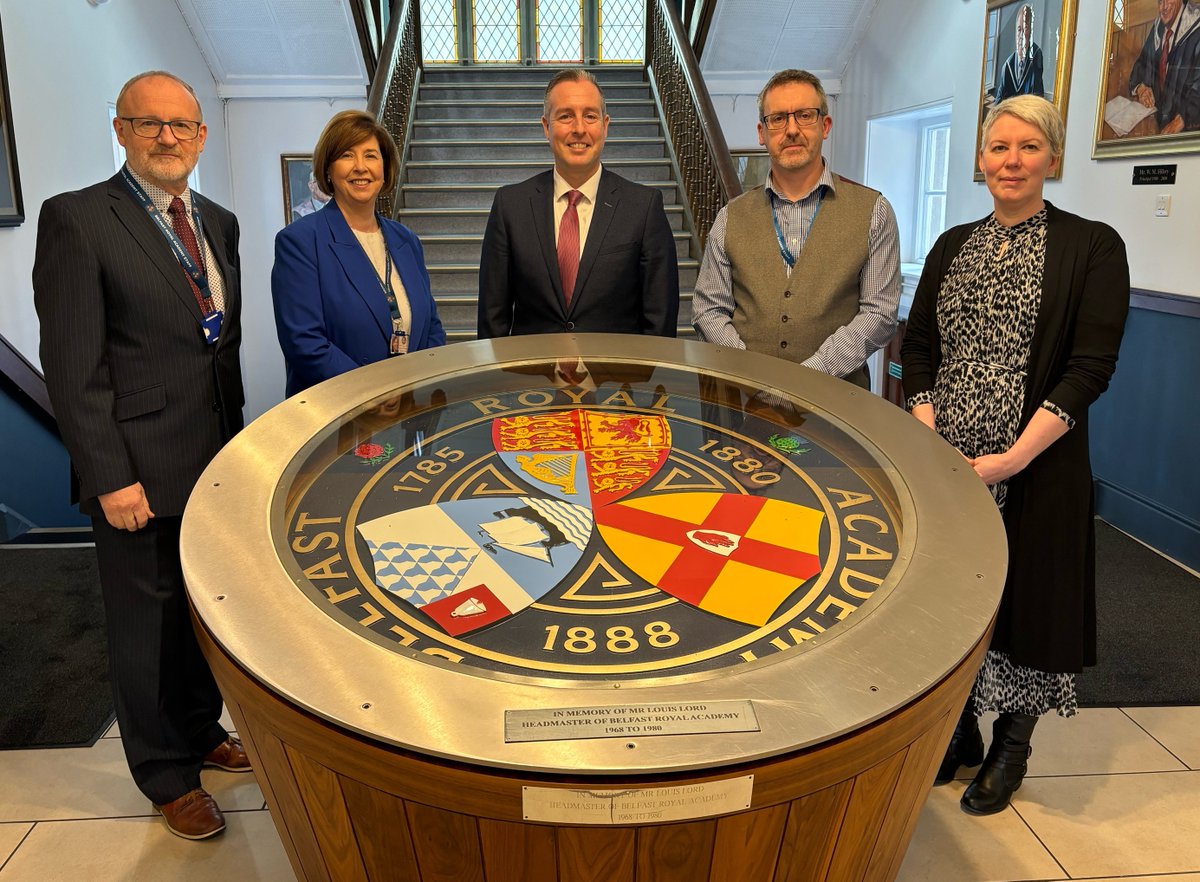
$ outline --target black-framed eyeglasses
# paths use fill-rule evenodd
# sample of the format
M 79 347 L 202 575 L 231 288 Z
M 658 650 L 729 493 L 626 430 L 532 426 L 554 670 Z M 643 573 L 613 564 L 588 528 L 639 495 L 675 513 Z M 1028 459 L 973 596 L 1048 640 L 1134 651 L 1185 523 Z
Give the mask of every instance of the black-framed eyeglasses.
M 762 124 L 769 130 L 779 130 L 787 127 L 789 118 L 794 118 L 799 127 L 808 127 L 817 123 L 823 114 L 820 108 L 802 108 L 788 112 L 778 112 L 767 114 L 761 117 Z
M 179 119 L 166 121 L 152 118 L 118 117 L 129 123 L 134 133 L 141 137 L 150 139 L 157 138 L 164 126 L 168 126 L 177 140 L 192 140 L 198 137 L 201 121 Z

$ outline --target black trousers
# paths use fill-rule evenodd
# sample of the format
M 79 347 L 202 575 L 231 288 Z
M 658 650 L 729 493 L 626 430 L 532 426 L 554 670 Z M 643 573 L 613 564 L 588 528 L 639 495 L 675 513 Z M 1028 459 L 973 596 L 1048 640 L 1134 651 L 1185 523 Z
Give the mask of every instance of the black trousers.
M 152 518 L 144 529 L 135 532 L 113 529 L 103 517 L 92 519 L 106 617 L 110 671 L 116 712 L 128 764 L 137 787 L 155 804 L 167 804 L 199 786 L 202 759 L 227 736 L 219 721 L 223 702 L 213 676 L 201 653 L 191 624 L 179 557 L 180 517 Z

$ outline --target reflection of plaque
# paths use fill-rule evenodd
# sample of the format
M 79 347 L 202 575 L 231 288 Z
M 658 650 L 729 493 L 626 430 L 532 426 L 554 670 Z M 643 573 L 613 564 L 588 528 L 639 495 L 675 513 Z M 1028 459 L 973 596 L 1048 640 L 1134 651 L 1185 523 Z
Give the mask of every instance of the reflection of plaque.
M 523 813 L 526 820 L 568 824 L 623 825 L 676 821 L 714 816 L 747 809 L 750 805 L 753 791 L 753 775 L 724 780 L 673 787 L 606 789 L 575 789 L 525 787 L 523 797 Z
M 545 336 L 454 345 L 373 365 L 307 390 L 249 425 L 206 469 L 185 514 L 180 551 L 202 645 L 254 763 L 285 847 L 300 878 L 612 880 L 652 871 L 659 880 L 892 878 L 984 650 L 1005 575 L 1004 533 L 991 495 L 955 451 L 901 410 L 848 384 L 769 357 L 682 341 L 613 335 Z M 568 364 L 583 385 L 563 385 Z

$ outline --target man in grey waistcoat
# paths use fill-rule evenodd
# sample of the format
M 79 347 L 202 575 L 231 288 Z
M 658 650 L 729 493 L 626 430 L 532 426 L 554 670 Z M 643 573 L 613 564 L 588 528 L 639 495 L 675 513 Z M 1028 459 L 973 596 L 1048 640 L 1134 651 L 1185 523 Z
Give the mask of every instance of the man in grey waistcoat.
M 895 332 L 900 289 L 898 230 L 894 212 L 882 194 L 830 172 L 821 153 L 833 125 L 821 80 L 807 71 L 787 69 L 773 75 L 758 96 L 758 136 L 771 158 L 767 184 L 747 191 L 720 210 L 710 231 L 693 300 L 693 323 L 702 341 L 774 355 L 869 388 L 866 358 L 886 344 Z

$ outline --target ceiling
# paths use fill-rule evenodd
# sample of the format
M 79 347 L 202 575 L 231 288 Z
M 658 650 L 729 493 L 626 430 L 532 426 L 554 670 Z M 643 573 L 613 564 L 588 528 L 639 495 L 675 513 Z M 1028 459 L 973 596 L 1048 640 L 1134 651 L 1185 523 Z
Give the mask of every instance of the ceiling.
M 293 96 L 366 97 L 367 75 L 350 6 L 351 0 L 175 0 L 212 72 L 220 97 L 288 97 Z
M 701 67 L 711 91 L 721 91 L 721 81 L 734 83 L 755 80 L 759 86 L 775 71 L 786 68 L 803 68 L 820 76 L 827 86 L 840 80 L 850 58 L 862 36 L 878 0 L 719 0 L 701 61 Z
M 175 0 L 211 70 L 221 97 L 365 97 L 368 81 L 351 10 L 350 0 Z M 713 93 L 756 91 L 771 72 L 788 67 L 802 67 L 820 75 L 830 93 L 836 93 L 848 61 L 856 47 L 878 0 L 719 0 L 700 66 Z

